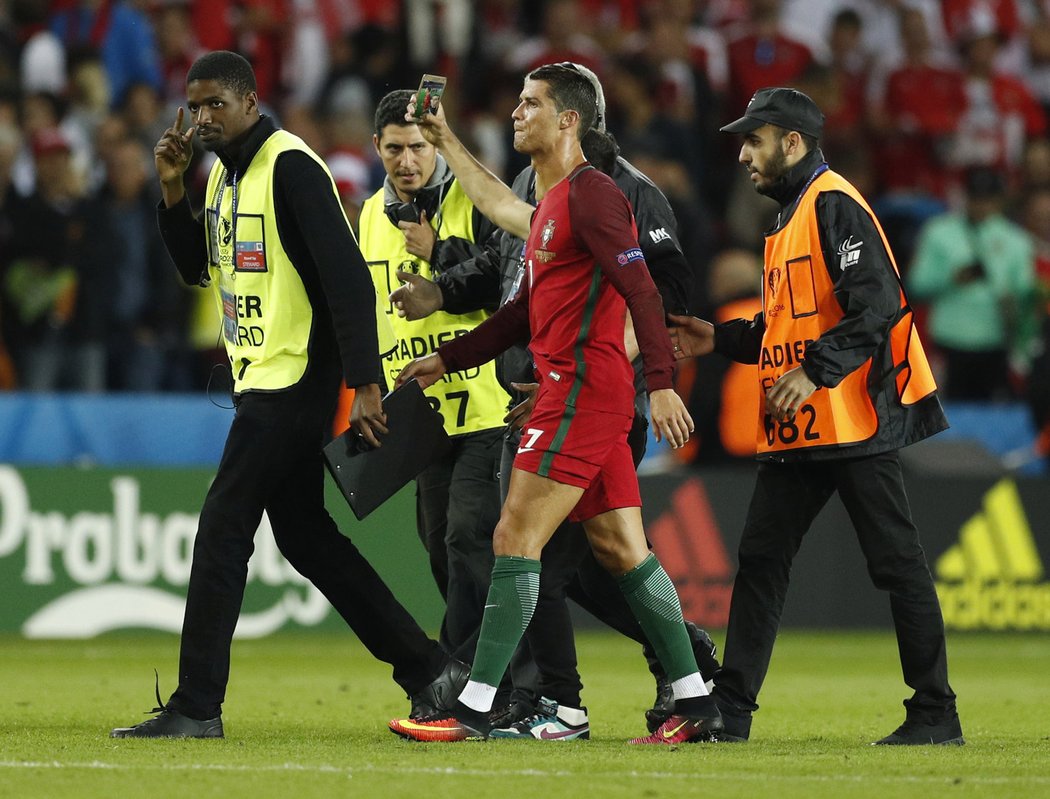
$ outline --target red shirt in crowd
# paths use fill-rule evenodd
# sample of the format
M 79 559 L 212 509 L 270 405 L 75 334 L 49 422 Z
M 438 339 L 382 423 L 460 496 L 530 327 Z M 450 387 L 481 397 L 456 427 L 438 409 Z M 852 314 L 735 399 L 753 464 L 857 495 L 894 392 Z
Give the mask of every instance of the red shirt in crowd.
M 942 14 L 946 31 L 952 40 L 958 42 L 975 32 L 975 25 L 978 25 L 982 14 L 990 15 L 990 20 L 994 20 L 995 30 L 1006 39 L 1021 31 L 1021 23 L 1016 0 L 941 0 Z
M 769 37 L 748 33 L 732 40 L 728 46 L 729 78 L 728 108 L 743 109 L 758 89 L 773 86 L 790 86 L 814 63 L 813 55 L 806 45 L 780 34 Z
M 916 189 L 943 198 L 948 187 L 944 153 L 939 151 L 939 143 L 954 133 L 966 101 L 964 90 L 964 78 L 960 71 L 929 65 L 903 67 L 888 75 L 885 96 L 885 107 L 893 127 L 893 132 L 879 139 L 876 145 L 879 177 L 885 189 Z

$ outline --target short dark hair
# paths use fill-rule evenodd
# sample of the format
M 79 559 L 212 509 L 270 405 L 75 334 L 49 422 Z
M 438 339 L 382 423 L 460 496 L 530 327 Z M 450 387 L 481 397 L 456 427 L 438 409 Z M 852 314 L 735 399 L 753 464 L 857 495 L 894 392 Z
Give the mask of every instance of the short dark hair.
M 794 131 L 798 132 L 800 137 L 806 148 L 807 154 L 819 148 L 819 139 L 810 135 L 803 133 L 800 131 Z M 775 125 L 772 125 L 777 136 L 778 140 L 782 139 L 792 131 L 790 129 Z
M 597 115 L 597 97 L 594 87 L 588 78 L 572 66 L 566 63 L 542 65 L 527 75 L 526 79 L 546 82 L 557 111 L 573 110 L 579 114 L 580 118 L 577 135 L 581 141 L 585 134 L 595 126 Z
M 832 26 L 836 28 L 847 27 L 856 30 L 861 30 L 863 26 L 862 18 L 856 10 L 852 8 L 845 8 L 837 13 L 833 18 Z
M 399 89 L 390 92 L 383 97 L 377 106 L 374 119 L 374 131 L 377 137 L 381 137 L 383 129 L 390 124 L 406 127 L 414 123 L 405 120 L 407 106 L 411 101 L 416 91 L 409 89 Z
M 190 68 L 186 77 L 187 84 L 197 80 L 215 80 L 225 87 L 241 95 L 256 91 L 255 75 L 250 63 L 241 55 L 228 51 L 212 51 L 198 58 Z
M 600 131 L 595 127 L 585 133 L 581 141 L 581 146 L 585 157 L 595 168 L 604 173 L 611 176 L 620 150 L 615 138 L 609 131 Z

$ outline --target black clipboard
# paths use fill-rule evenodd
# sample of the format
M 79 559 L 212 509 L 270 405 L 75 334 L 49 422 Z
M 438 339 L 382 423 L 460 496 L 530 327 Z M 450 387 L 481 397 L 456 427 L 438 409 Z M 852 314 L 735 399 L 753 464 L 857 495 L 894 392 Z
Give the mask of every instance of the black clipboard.
M 358 520 L 362 520 L 426 468 L 449 451 L 451 444 L 445 431 L 441 415 L 431 407 L 417 382 L 413 380 L 386 395 L 382 402 L 387 418 L 388 434 L 381 437 L 381 447 L 371 448 L 349 429 L 324 447 L 323 456 L 328 469 Z

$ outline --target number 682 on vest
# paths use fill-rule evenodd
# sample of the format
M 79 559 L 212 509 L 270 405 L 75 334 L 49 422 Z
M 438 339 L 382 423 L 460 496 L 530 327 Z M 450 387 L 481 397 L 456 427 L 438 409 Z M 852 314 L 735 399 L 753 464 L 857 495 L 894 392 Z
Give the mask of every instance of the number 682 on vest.
M 763 417 L 763 423 L 767 446 L 772 448 L 778 444 L 785 445 L 795 444 L 801 437 L 802 441 L 816 441 L 820 439 L 820 434 L 816 429 L 816 411 L 813 405 L 807 403 L 800 406 L 797 412 L 790 420 L 784 421 L 777 420 L 770 414 L 766 413 Z

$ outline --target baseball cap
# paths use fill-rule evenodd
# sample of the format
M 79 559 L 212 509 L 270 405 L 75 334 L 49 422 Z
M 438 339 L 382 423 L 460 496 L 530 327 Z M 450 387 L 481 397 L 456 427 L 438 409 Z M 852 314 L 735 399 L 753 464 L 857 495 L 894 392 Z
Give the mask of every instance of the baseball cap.
M 720 132 L 731 133 L 747 133 L 757 129 L 766 124 L 774 125 L 819 139 L 823 129 L 824 115 L 817 106 L 807 95 L 794 89 L 775 87 L 759 89 L 753 96 L 749 102 L 743 117 L 721 128 Z
M 57 128 L 45 128 L 36 132 L 31 139 L 31 147 L 34 158 L 38 158 L 54 152 L 69 152 L 71 148 L 69 141 L 63 132 Z

